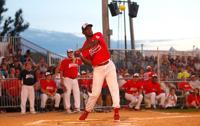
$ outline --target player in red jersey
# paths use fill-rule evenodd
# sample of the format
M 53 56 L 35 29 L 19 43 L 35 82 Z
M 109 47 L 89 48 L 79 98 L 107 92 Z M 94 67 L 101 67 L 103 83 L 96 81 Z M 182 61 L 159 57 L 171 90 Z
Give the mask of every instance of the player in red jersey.
M 197 88 L 196 88 L 192 90 L 194 91 L 187 96 L 186 106 L 189 107 L 199 108 L 200 106 L 199 95 L 200 97 L 199 93 L 199 89 Z
M 79 67 L 82 63 L 81 59 L 75 57 L 72 49 L 68 49 L 67 52 L 67 54 L 68 58 L 63 59 L 61 62 L 60 66 L 60 70 L 61 84 L 63 84 L 65 89 L 66 89 L 64 93 L 64 106 L 67 111 L 67 113 L 72 113 L 71 109 L 69 108 L 71 107 L 70 100 L 71 92 L 73 89 L 73 94 L 75 103 L 74 104 L 75 108 L 74 112 L 79 112 L 80 110 L 80 92 L 78 83 L 77 79 Z
M 130 100 L 129 107 L 132 108 L 135 106 L 134 110 L 135 109 L 136 110 L 140 110 L 141 103 L 143 99 L 142 91 L 143 89 L 143 82 L 139 79 L 139 75 L 140 74 L 136 73 L 133 75 L 133 79 L 127 81 L 122 87 L 123 90 L 124 88 L 125 92 L 125 97 L 129 102 Z
M 85 120 L 94 107 L 99 96 L 101 92 L 102 87 L 104 80 L 106 80 L 112 97 L 114 112 L 114 118 L 115 122 L 120 120 L 119 111 L 120 105 L 119 90 L 119 86 L 117 82 L 117 78 L 115 65 L 114 64 L 110 59 L 110 54 L 108 48 L 104 39 L 102 33 L 98 32 L 93 34 L 92 28 L 92 24 L 85 23 L 82 27 L 82 33 L 85 35 L 86 39 L 82 48 L 76 51 L 77 54 L 80 54 L 81 58 L 84 63 L 92 65 L 93 69 L 93 77 L 92 92 L 89 97 L 84 113 L 80 116 L 79 120 Z
M 49 97 L 50 98 L 53 100 L 55 100 L 55 106 L 54 104 L 55 110 L 59 110 L 59 106 L 61 97 L 60 94 L 56 93 L 57 91 L 57 87 L 56 83 L 52 78 L 52 73 L 48 71 L 45 74 L 46 79 L 45 77 L 45 79 L 41 79 L 40 82 L 42 94 L 41 95 L 41 112 L 45 111 L 46 103 Z
M 191 91 L 192 91 L 192 87 L 189 82 L 188 82 L 186 77 L 184 75 L 182 78 L 182 81 L 178 83 L 178 88 L 182 93 L 183 98 L 181 99 L 182 103 L 182 107 L 180 108 L 184 108 L 187 102 L 187 98 Z
M 152 79 L 148 81 L 148 83 L 144 86 L 145 100 L 147 104 L 147 108 L 149 108 L 151 104 L 151 106 L 154 110 L 156 108 L 156 104 L 157 102 L 155 101 L 160 101 L 159 103 L 159 107 L 162 108 L 164 108 L 165 98 L 166 95 L 163 89 L 161 89 L 160 82 L 159 84 L 157 76 L 155 73 L 153 76 L 152 74 Z

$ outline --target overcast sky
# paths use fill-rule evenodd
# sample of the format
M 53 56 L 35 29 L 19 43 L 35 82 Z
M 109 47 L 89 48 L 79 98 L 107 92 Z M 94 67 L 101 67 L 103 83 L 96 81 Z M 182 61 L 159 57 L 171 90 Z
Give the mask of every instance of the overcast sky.
M 157 39 L 164 39 L 185 38 L 189 38 L 200 37 L 200 0 L 134 0 L 140 5 L 137 18 L 133 18 L 134 26 L 135 38 L 136 40 Z M 86 22 L 93 23 L 94 27 L 93 26 L 94 31 L 102 31 L 102 23 L 101 4 L 101 0 L 7 0 L 6 6 L 9 10 L 7 15 L 14 17 L 14 13 L 20 8 L 24 9 L 23 10 L 24 19 L 31 24 L 31 28 L 54 31 L 67 32 L 74 33 L 81 36 L 81 25 Z M 112 39 L 122 39 L 124 35 L 123 28 L 123 15 L 113 17 L 112 18 L 109 11 L 110 19 L 110 28 L 113 29 L 113 34 Z M 127 21 L 128 21 L 128 14 L 126 17 Z M 127 32 L 129 40 L 129 33 Z

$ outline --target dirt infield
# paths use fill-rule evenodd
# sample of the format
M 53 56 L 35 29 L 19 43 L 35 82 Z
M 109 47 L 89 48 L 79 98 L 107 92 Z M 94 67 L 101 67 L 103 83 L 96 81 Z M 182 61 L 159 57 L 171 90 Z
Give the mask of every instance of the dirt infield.
M 64 112 L 54 112 L 46 113 L 30 114 L 22 115 L 19 113 L 8 113 L 0 114 L 0 126 L 180 126 L 199 126 L 200 124 L 200 114 L 199 112 L 177 113 L 170 113 L 154 111 L 146 110 L 140 111 L 136 111 L 122 110 L 120 111 L 121 117 L 121 121 L 119 122 L 114 122 L 112 117 L 113 113 L 112 112 L 106 113 L 91 113 L 88 118 L 87 121 L 78 121 L 78 116 L 79 118 L 80 114 L 67 114 Z

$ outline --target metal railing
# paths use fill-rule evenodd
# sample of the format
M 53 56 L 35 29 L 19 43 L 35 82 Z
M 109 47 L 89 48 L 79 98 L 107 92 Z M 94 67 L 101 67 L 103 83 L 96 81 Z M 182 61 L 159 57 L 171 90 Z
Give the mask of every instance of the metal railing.
M 64 57 L 51 51 L 40 46 L 24 38 L 18 37 L 0 37 L 0 50 L 3 56 L 9 55 L 9 45 L 10 43 L 11 49 L 13 54 L 17 54 L 15 53 L 20 49 L 22 49 L 22 53 L 25 54 L 27 50 L 29 50 L 31 51 L 31 55 L 35 63 L 39 62 L 40 58 L 44 58 L 48 64 L 49 66 L 58 64 L 60 60 L 64 58 Z

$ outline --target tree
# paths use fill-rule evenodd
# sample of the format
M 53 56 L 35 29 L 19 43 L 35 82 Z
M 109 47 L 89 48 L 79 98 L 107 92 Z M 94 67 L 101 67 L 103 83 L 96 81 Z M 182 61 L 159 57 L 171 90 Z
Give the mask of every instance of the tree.
M 22 11 L 23 13 L 22 9 L 20 9 L 16 12 L 14 22 L 14 29 L 10 31 L 12 32 L 9 32 L 10 36 L 19 36 L 20 33 L 24 31 L 29 27 L 29 23 L 24 23 L 24 18 L 23 20 Z
M 0 32 L 0 36 L 4 37 L 12 28 L 11 24 L 15 21 L 10 17 L 7 19 L 6 19 L 4 23 L 2 32 Z
M 5 0 L 0 0 L 0 25 L 2 21 L 3 19 L 3 18 L 2 14 L 8 10 L 7 8 L 4 8 L 5 2 Z
M 8 19 L 3 20 L 3 13 L 5 13 L 8 9 L 4 7 L 5 5 L 6 0 L 0 0 L 0 36 L 4 37 L 7 36 L 19 36 L 21 32 L 25 31 L 29 26 L 29 23 L 25 23 L 22 14 L 23 13 L 22 9 L 19 9 L 15 14 L 15 19 L 13 19 L 10 17 L 6 18 Z M 2 23 L 3 25 L 3 26 L 1 25 Z

